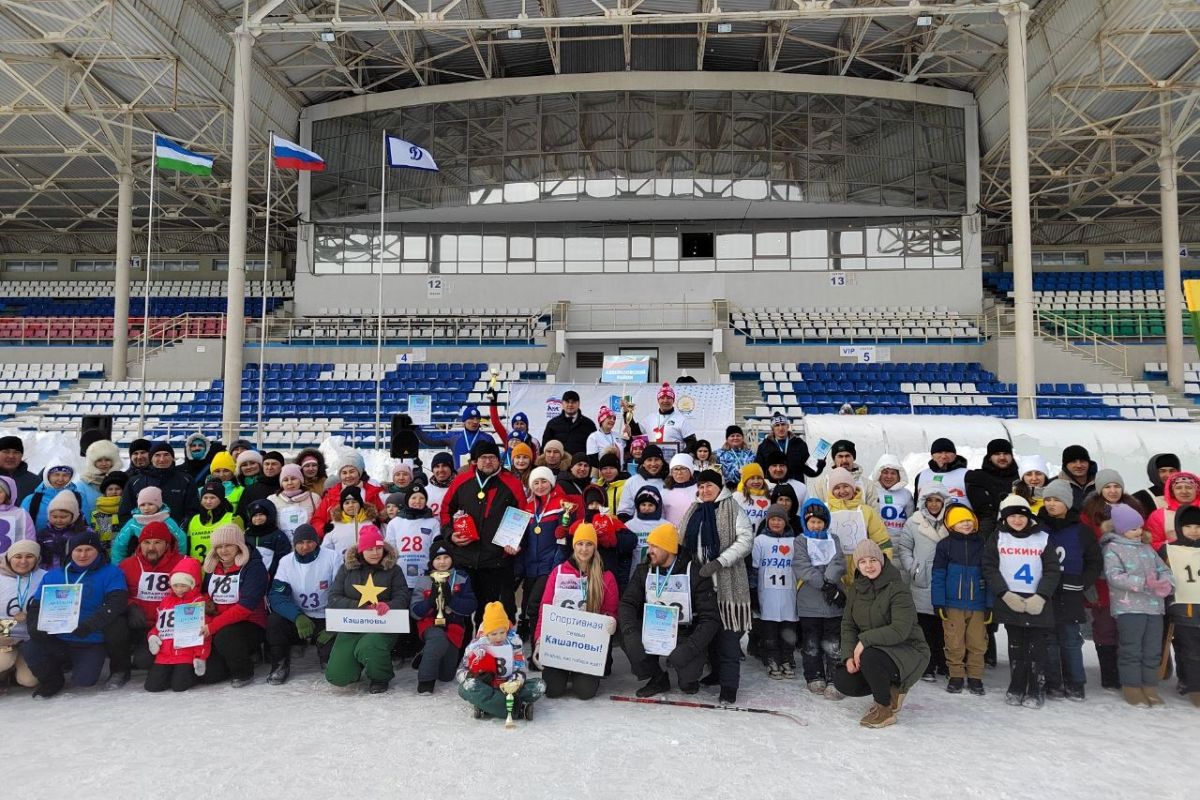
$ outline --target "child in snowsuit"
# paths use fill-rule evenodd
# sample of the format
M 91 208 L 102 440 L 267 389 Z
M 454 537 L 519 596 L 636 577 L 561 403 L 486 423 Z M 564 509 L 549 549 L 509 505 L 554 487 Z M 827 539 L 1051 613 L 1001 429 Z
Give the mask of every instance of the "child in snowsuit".
M 936 544 L 931 574 L 931 601 L 942 626 L 945 656 L 949 674 L 947 692 L 956 694 L 962 692 L 965 676 L 968 690 L 974 695 L 985 695 L 983 679 L 987 646 L 987 625 L 991 617 L 990 600 L 982 572 L 982 556 L 984 545 L 974 513 L 964 505 L 951 504 L 942 518 L 949 535 Z
M 48 569 L 62 565 L 70 560 L 70 554 L 66 552 L 66 545 L 73 536 L 88 530 L 81 519 L 78 501 L 74 493 L 70 491 L 63 491 L 54 496 L 48 503 L 48 509 L 46 515 L 46 524 L 38 529 L 37 540 L 41 548 L 41 567 Z
M 437 680 L 448 682 L 454 679 L 459 650 L 463 645 L 466 632 L 477 607 L 477 602 L 467 573 L 454 568 L 451 552 L 444 539 L 436 539 L 429 549 L 430 559 L 426 574 L 417 578 L 414 584 L 410 612 L 416 623 L 416 630 L 424 645 L 422 650 L 414 660 L 414 666 L 418 671 L 418 694 L 432 693 Z M 434 573 L 449 573 L 445 580 L 437 581 L 432 577 Z M 442 621 L 438 622 L 439 598 L 441 599 Z
M 662 514 L 662 497 L 659 488 L 652 485 L 646 485 L 637 491 L 634 504 L 636 515 L 625 522 L 627 528 L 637 536 L 637 545 L 632 557 L 632 568 L 620 585 L 623 589 L 637 567 L 646 560 L 647 538 L 650 532 L 664 522 Z
M 113 563 L 118 563 L 131 555 L 136 548 L 143 527 L 151 522 L 158 521 L 163 522 L 174 537 L 181 553 L 188 553 L 188 537 L 170 515 L 170 509 L 164 505 L 162 492 L 159 487 L 147 486 L 140 491 L 137 496 L 138 513 L 132 515 L 113 540 L 111 548 L 111 559 Z
M 1113 506 L 1110 519 L 1102 524 L 1105 577 L 1109 583 L 1111 611 L 1117 623 L 1119 640 L 1118 665 L 1125 701 L 1132 705 L 1146 707 L 1164 704 L 1157 690 L 1163 634 L 1164 599 L 1173 592 L 1174 585 L 1173 574 L 1149 545 L 1150 535 L 1144 529 L 1142 516 L 1128 505 Z
M 487 716 L 503 718 L 507 715 L 505 694 L 499 687 L 509 681 L 515 681 L 519 687 L 514 694 L 514 714 L 530 721 L 533 717 L 533 705 L 544 693 L 544 682 L 539 678 L 527 678 L 525 658 L 521 640 L 507 616 L 502 603 L 494 601 L 485 607 L 481 626 L 474 640 L 467 646 L 457 676 L 460 696 L 474 707 L 474 715 L 478 720 Z
M 827 506 L 816 497 L 805 501 L 801 509 L 802 535 L 796 538 L 793 568 L 797 582 L 796 601 L 804 676 L 809 691 L 832 700 L 842 700 L 842 695 L 833 685 L 834 672 L 841 661 L 840 650 L 841 622 L 846 599 L 842 580 L 846 566 L 839 537 L 828 530 L 831 517 Z
M 174 620 L 177 607 L 184 604 L 202 603 L 205 599 L 199 587 L 200 563 L 190 558 L 182 558 L 169 578 L 170 591 L 160 603 L 147 640 L 149 648 L 156 658 L 147 675 L 144 688 L 150 692 L 162 692 L 169 688 L 176 692 L 187 691 L 205 674 L 212 638 L 206 635 L 200 646 L 176 647 L 174 639 Z

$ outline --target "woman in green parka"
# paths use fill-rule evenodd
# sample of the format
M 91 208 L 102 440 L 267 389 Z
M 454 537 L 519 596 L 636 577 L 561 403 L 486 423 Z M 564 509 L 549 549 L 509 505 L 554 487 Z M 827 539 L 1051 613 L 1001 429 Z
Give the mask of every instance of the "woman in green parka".
M 329 592 L 327 609 L 369 609 L 382 616 L 390 610 L 408 612 L 410 593 L 403 570 L 397 566 L 398 554 L 374 525 L 364 525 L 360 530 L 356 547 L 349 548 L 344 555 L 344 565 L 339 568 Z M 390 654 L 400 634 L 375 632 L 367 633 L 339 632 L 326 667 L 326 679 L 336 686 L 346 686 L 358 680 L 365 673 L 370 694 L 385 693 L 394 673 Z
M 921 677 L 930 659 L 930 651 L 919 624 L 912 595 L 895 566 L 885 558 L 878 544 L 866 538 L 854 550 L 853 561 L 857 568 L 842 619 L 840 648 L 846 660 L 837 670 L 834 681 L 836 687 L 843 695 L 858 697 L 872 694 L 874 703 L 859 723 L 865 727 L 880 728 L 894 724 L 907 692 Z

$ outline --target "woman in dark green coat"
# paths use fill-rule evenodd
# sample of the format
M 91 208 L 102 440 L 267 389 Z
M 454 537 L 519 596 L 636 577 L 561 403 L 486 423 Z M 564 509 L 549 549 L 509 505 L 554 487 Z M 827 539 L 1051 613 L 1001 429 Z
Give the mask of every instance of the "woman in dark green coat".
M 846 658 L 834 676 L 835 687 L 845 695 L 857 697 L 872 695 L 875 702 L 859 723 L 866 727 L 879 728 L 895 724 L 906 693 L 920 678 L 929 662 L 930 652 L 919 624 L 913 598 L 896 567 L 886 560 L 878 544 L 868 539 L 859 543 L 853 554 L 856 576 L 849 592 L 841 627 L 841 652 Z

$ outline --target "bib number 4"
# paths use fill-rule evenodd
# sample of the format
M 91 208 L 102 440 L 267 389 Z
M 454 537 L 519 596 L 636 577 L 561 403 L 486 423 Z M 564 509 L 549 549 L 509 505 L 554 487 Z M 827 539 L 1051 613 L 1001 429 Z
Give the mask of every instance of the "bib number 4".
M 1022 582 L 1032 587 L 1034 580 L 1031 565 L 1027 564 L 1023 564 L 1013 575 L 1013 580 L 1016 581 Z

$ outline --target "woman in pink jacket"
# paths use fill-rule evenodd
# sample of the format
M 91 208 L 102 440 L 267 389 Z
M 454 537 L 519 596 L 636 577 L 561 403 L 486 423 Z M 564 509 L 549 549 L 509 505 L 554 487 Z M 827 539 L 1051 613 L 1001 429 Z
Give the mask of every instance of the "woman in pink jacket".
M 573 534 L 572 555 L 565 561 L 555 566 L 548 577 L 540 604 L 572 608 L 607 617 L 606 632 L 609 637 L 615 635 L 619 596 L 617 583 L 613 573 L 606 568 L 596 550 L 598 541 L 597 532 L 591 524 L 583 523 L 576 527 Z M 600 676 L 546 666 L 543 671 L 547 697 L 558 697 L 566 694 L 569 682 L 575 696 L 584 700 L 594 698 L 599 688 Z M 542 623 L 546 615 L 540 614 L 535 634 L 534 662 L 540 661 Z

